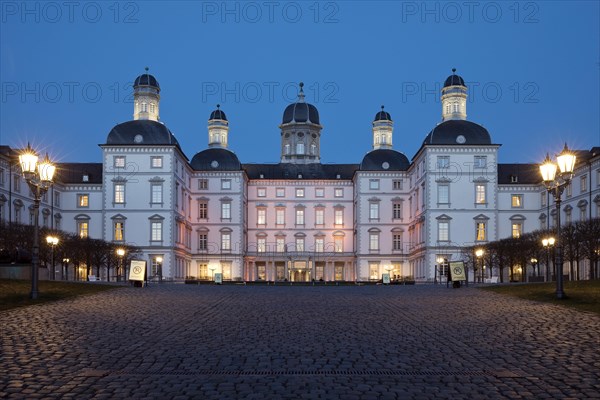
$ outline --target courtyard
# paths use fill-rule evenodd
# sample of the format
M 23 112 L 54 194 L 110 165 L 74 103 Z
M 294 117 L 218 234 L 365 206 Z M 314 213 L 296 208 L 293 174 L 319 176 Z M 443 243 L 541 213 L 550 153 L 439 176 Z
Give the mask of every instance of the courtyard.
M 472 288 L 448 289 L 444 285 L 332 287 L 316 286 L 224 286 L 163 284 L 142 288 L 124 288 L 83 297 L 0 312 L 0 398 L 90 398 L 307 399 L 502 398 L 600 398 L 600 316 L 571 310 L 554 305 L 516 299 Z

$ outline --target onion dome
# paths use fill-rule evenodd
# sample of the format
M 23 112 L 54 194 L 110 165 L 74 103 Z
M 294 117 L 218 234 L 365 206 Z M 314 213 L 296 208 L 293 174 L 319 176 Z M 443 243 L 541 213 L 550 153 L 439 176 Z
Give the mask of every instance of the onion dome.
M 154 76 L 148 73 L 149 68 L 147 66 L 145 69 L 146 73 L 143 74 L 137 77 L 134 82 L 133 87 L 135 88 L 141 86 L 147 86 L 156 88 L 156 89 L 160 90 L 160 87 L 158 82 Z
M 381 112 L 380 110 L 376 115 L 374 119 L 374 122 L 379 121 L 392 121 L 391 116 L 388 112 L 384 111 L 384 107 L 382 104 L 381 108 Z
M 225 114 L 220 108 L 220 104 L 217 104 L 217 109 L 211 112 L 209 119 L 210 120 L 222 120 L 227 121 L 227 118 Z
M 283 115 L 282 124 L 295 123 L 310 123 L 320 125 L 319 114 L 317 108 L 311 104 L 305 102 L 303 88 L 304 85 L 301 81 L 299 85 L 300 88 L 297 102 L 289 105 L 286 108 Z
M 455 74 L 457 68 L 453 68 L 452 71 L 453 73 L 446 79 L 444 84 L 444 88 L 451 86 L 462 86 L 466 87 L 464 80 L 461 76 Z

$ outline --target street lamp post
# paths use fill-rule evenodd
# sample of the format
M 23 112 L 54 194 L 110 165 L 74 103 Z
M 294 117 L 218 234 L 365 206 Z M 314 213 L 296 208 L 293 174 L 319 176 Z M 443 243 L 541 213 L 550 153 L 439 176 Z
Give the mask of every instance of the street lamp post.
M 49 245 L 51 245 L 51 263 L 52 269 L 51 280 L 55 280 L 56 277 L 55 272 L 55 264 L 54 251 L 54 247 L 58 244 L 59 240 L 57 236 L 55 236 L 50 235 L 46 237 L 46 240 Z
M 156 257 L 157 266 L 157 270 L 159 277 L 159 283 L 162 283 L 162 267 L 163 257 L 161 256 L 157 256 L 159 257 Z
M 534 272 L 533 270 L 533 275 L 536 276 L 536 266 L 538 265 L 538 261 L 534 256 L 530 261 L 532 265 Z M 539 267 L 538 270 L 537 276 L 539 276 Z
M 118 248 L 117 250 L 116 248 L 116 253 L 119 258 L 119 272 L 117 275 L 119 281 L 120 277 L 121 271 L 123 275 L 123 281 L 126 281 L 125 271 L 123 265 L 123 258 L 125 254 L 125 250 L 122 248 Z
M 39 294 L 38 290 L 39 272 L 39 209 L 41 198 L 54 182 L 52 181 L 56 168 L 50 161 L 47 154 L 44 160 L 38 163 L 38 156 L 28 143 L 24 152 L 19 155 L 19 161 L 23 175 L 34 196 L 34 208 L 33 212 L 34 226 L 32 258 L 32 286 L 30 296 L 31 299 L 37 299 Z
M 480 267 L 481 273 L 481 282 L 482 284 L 484 280 L 483 263 L 483 258 L 484 250 L 481 248 L 480 248 L 476 250 L 475 254 L 477 258 L 481 265 Z
M 554 246 L 555 242 L 555 238 L 553 237 L 550 237 L 542 239 L 542 243 L 544 247 L 545 249 L 546 247 L 546 280 L 551 280 L 550 265 L 550 248 Z
M 572 178 L 576 160 L 576 156 L 570 152 L 565 142 L 564 150 L 556 157 L 556 163 L 553 162 L 547 154 L 545 161 L 540 165 L 540 170 L 544 184 L 549 192 L 553 194 L 555 200 L 557 216 L 556 239 L 558 242 L 555 249 L 555 258 L 557 283 L 556 288 L 556 298 L 561 299 L 566 297 L 563 288 L 563 261 L 561 237 L 561 221 L 560 214 L 561 196 L 566 186 L 570 183 Z
M 210 268 L 211 272 L 211 279 L 214 283 L 214 273 L 215 267 L 212 267 Z
M 69 258 L 63 258 L 63 266 L 64 272 L 63 270 L 64 275 L 63 276 L 63 280 L 68 280 L 68 264 L 70 260 Z

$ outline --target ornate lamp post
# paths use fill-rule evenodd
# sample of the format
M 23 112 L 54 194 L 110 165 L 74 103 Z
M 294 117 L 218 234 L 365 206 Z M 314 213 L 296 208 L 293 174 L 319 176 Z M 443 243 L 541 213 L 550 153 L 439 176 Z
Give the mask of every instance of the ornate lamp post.
M 121 271 L 123 275 L 123 281 L 126 281 L 125 271 L 123 267 L 123 258 L 125 254 L 125 249 L 121 248 L 117 248 L 116 251 L 117 256 L 119 257 L 119 273 L 117 274 L 118 280 L 120 277 Z
M 536 267 L 538 263 L 538 261 L 534 256 L 530 261 L 532 265 L 534 271 L 533 272 L 534 277 L 536 274 Z M 538 268 L 538 272 L 537 276 L 539 276 L 539 270 Z
M 55 280 L 56 277 L 55 272 L 55 264 L 54 251 L 54 247 L 58 244 L 59 240 L 59 238 L 55 236 L 49 235 L 46 238 L 47 243 L 52 246 L 51 247 L 51 263 L 52 269 L 51 280 Z
M 162 266 L 163 258 L 162 256 L 158 256 L 157 258 L 156 256 L 157 268 L 157 272 L 159 276 L 159 282 L 162 283 Z
M 566 298 L 563 288 L 563 260 L 561 238 L 561 230 L 560 213 L 561 197 L 565 187 L 569 184 L 572 178 L 576 160 L 576 156 L 570 152 L 565 142 L 564 150 L 556 157 L 556 163 L 553 162 L 547 154 L 545 161 L 540 166 L 540 170 L 544 184 L 549 192 L 553 194 L 555 200 L 557 215 L 556 238 L 558 242 L 555 249 L 556 278 L 557 282 L 556 289 L 556 298 L 561 299 Z
M 481 273 L 481 281 L 483 284 L 484 279 L 484 275 L 483 260 L 482 256 L 483 258 L 484 251 L 482 248 L 478 248 L 475 252 L 475 254 L 477 258 L 481 265 L 480 267 Z
M 68 265 L 70 261 L 70 259 L 68 258 L 63 258 L 63 265 L 64 271 L 63 280 L 68 280 Z
M 30 295 L 30 299 L 37 299 L 39 294 L 38 290 L 39 270 L 39 207 L 42 195 L 49 189 L 53 183 L 53 178 L 56 168 L 50 161 L 47 154 L 43 161 L 38 162 L 38 156 L 28 143 L 24 152 L 19 155 L 19 161 L 23 175 L 34 196 L 34 212 L 33 210 L 34 228 L 32 258 L 32 287 Z
M 215 267 L 212 267 L 210 268 L 211 272 L 211 279 L 214 283 L 214 273 Z
M 546 268 L 546 279 L 550 278 L 551 281 L 550 266 L 550 248 L 554 246 L 555 242 L 555 238 L 553 237 L 549 237 L 547 238 L 542 239 L 542 244 L 546 249 L 547 253 Z

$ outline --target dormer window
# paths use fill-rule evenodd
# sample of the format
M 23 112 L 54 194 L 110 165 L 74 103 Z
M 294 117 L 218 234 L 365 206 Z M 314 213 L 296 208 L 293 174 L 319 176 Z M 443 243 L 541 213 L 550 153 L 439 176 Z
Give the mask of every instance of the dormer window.
M 510 178 L 511 183 L 518 183 L 518 176 L 514 175 L 511 175 Z
M 82 181 L 85 182 L 89 182 L 89 175 L 86 174 L 82 176 Z

